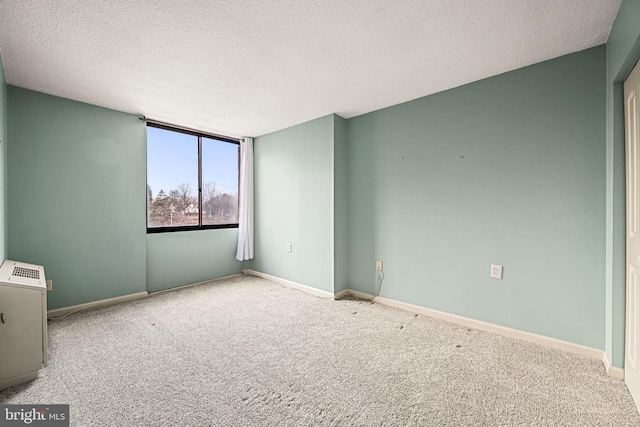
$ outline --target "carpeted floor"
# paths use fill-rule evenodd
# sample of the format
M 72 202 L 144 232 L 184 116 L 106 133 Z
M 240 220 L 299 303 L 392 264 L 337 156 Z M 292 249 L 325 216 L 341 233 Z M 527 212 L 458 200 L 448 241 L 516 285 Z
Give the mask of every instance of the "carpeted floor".
M 49 366 L 42 370 L 38 380 L 0 392 L 0 403 L 70 404 L 72 426 L 366 426 L 373 425 L 396 426 L 640 426 L 640 418 L 624 383 L 608 377 L 599 361 L 468 328 L 365 301 L 321 299 L 250 275 L 153 295 L 145 299 L 79 313 L 49 323 Z

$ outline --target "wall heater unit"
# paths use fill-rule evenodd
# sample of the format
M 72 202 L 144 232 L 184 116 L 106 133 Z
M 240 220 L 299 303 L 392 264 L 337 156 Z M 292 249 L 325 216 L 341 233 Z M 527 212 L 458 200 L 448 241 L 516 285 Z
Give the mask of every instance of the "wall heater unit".
M 0 390 L 38 378 L 38 372 L 47 362 L 47 294 L 46 281 L 43 267 L 9 260 L 5 260 L 0 267 Z

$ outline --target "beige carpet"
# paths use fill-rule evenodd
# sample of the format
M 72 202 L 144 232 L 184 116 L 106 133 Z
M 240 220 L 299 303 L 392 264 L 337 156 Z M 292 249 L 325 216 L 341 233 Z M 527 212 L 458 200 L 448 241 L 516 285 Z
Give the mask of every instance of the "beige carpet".
M 311 296 L 250 275 L 159 294 L 145 299 L 75 314 L 49 323 L 50 361 L 37 381 L 0 392 L 0 403 L 70 404 L 72 426 L 409 426 L 640 426 L 640 418 L 624 383 L 608 377 L 599 361 L 530 344 L 376 304 L 354 300 L 335 301 Z

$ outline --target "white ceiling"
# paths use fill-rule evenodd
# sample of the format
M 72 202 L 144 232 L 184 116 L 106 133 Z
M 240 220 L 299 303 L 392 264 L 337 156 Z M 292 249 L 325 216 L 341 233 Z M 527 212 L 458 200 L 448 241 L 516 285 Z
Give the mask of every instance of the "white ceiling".
M 9 84 L 193 128 L 235 136 L 258 136 L 332 113 L 349 118 L 562 55 L 605 43 L 622 0 L 169 0 L 0 0 L 0 51 Z

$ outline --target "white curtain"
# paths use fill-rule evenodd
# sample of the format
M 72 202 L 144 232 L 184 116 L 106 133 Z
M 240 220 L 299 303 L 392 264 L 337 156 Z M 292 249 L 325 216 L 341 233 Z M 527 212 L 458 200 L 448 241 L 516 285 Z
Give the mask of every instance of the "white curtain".
M 238 241 L 236 259 L 241 261 L 253 259 L 253 138 L 244 138 L 240 140 L 240 184 L 239 207 L 239 226 Z

